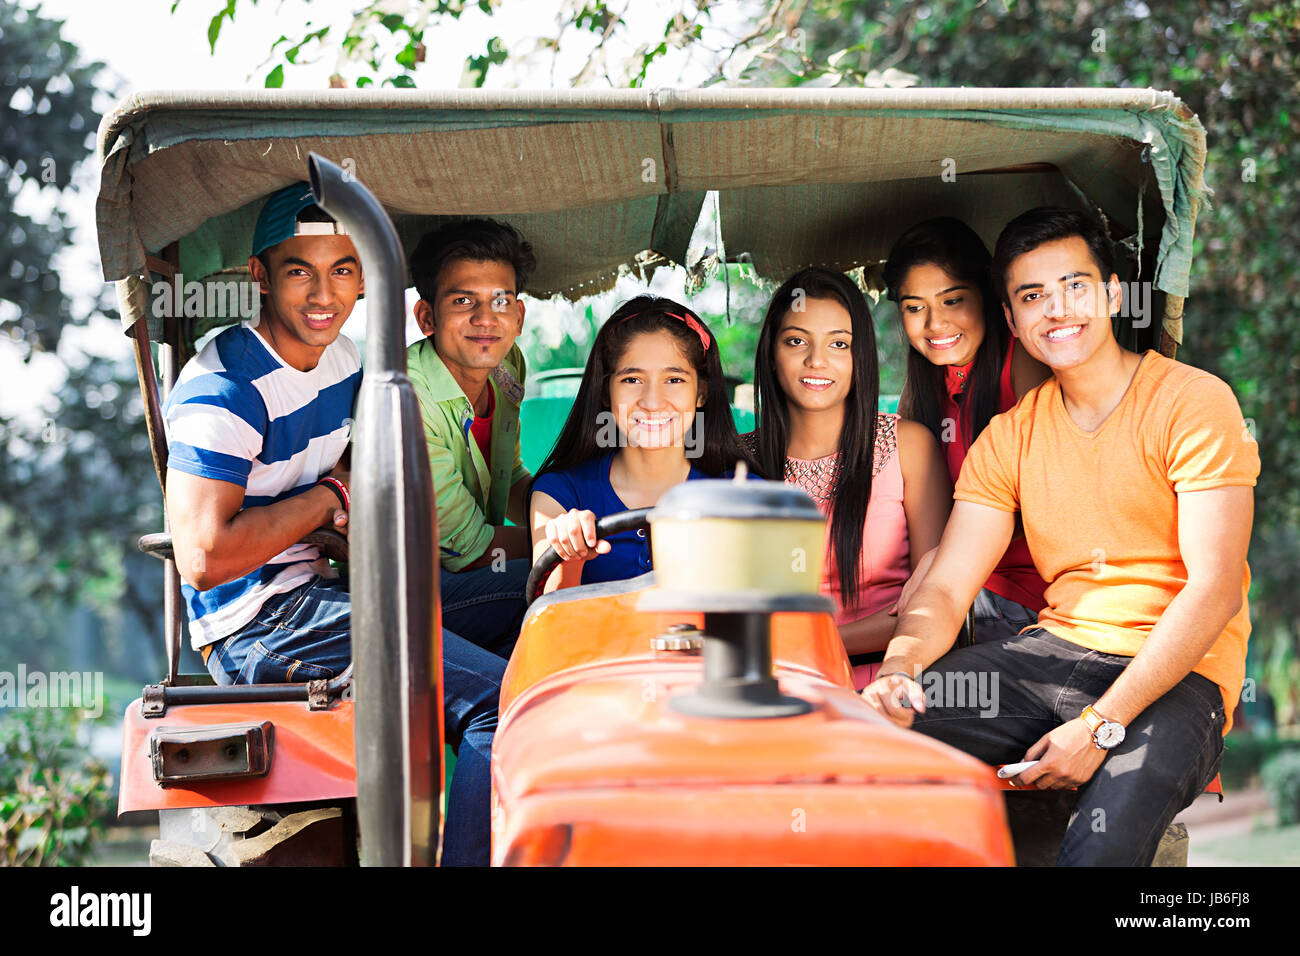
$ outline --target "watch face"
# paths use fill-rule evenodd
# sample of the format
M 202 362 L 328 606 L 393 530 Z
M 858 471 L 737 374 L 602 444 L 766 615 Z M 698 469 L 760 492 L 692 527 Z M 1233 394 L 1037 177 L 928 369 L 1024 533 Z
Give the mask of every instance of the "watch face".
M 1102 749 L 1111 749 L 1119 745 L 1125 737 L 1125 729 L 1123 725 L 1112 721 L 1107 721 L 1100 726 L 1094 735 L 1095 742 Z

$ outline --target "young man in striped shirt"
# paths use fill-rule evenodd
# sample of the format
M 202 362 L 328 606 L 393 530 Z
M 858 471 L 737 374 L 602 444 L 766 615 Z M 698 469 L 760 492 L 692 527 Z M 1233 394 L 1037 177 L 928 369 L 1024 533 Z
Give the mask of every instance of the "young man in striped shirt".
M 309 187 L 301 182 L 271 195 L 258 218 L 249 266 L 264 295 L 259 319 L 223 330 L 185 366 L 165 408 L 169 455 L 166 494 L 175 558 L 189 612 L 191 642 L 219 684 L 304 681 L 337 676 L 350 662 L 350 601 L 346 581 L 337 576 L 315 547 L 299 543 L 305 535 L 323 525 L 347 533 L 348 475 L 345 456 L 361 374 L 359 350 L 340 332 L 364 286 L 357 249 L 340 225 L 313 204 Z M 444 630 L 444 707 L 448 741 L 458 752 L 458 765 L 449 794 L 443 864 L 487 864 L 489 851 L 489 761 L 504 660 Z

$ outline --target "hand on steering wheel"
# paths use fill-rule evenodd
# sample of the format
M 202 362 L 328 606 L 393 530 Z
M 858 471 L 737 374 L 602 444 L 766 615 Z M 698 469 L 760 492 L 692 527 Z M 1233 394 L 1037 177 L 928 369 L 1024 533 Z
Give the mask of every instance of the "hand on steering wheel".
M 648 526 L 649 508 L 621 512 L 607 516 L 595 522 L 592 534 L 596 542 L 595 549 L 587 547 L 585 531 L 579 535 L 583 549 L 588 552 L 594 550 L 598 553 L 606 553 L 610 546 L 608 541 L 603 540 L 614 534 Z M 538 597 L 551 573 L 563 560 L 553 543 L 538 558 L 530 572 L 525 591 L 526 602 L 530 604 Z M 578 549 L 570 537 L 568 543 L 573 549 L 572 553 L 577 554 Z M 548 541 L 552 541 L 550 535 L 552 522 L 547 525 Z M 575 512 L 580 515 L 595 515 L 590 512 Z M 604 544 L 605 550 L 598 550 Z M 587 557 L 595 556 L 589 553 Z
M 596 532 L 597 518 L 593 511 L 574 508 L 548 521 L 544 531 L 548 545 L 555 550 L 562 562 L 584 561 L 599 554 L 609 553 L 611 547 L 608 541 L 599 538 Z

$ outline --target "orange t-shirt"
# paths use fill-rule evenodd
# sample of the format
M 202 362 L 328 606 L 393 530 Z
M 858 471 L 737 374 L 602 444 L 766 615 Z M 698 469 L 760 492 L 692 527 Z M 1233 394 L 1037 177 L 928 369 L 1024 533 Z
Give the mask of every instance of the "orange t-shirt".
M 1096 651 L 1132 657 L 1188 578 L 1178 542 L 1178 494 L 1234 485 L 1254 486 L 1260 469 L 1258 450 L 1229 385 L 1212 375 L 1148 350 L 1120 402 L 1096 432 L 1085 432 L 1069 418 L 1055 377 L 1025 396 L 1015 408 L 994 418 L 969 451 L 955 490 L 955 498 L 1007 511 L 1019 511 L 1035 566 L 1048 584 L 1038 624 L 1059 637 Z M 1220 686 L 1226 706 L 1225 734 L 1242 687 L 1250 623 L 1246 597 L 1251 576 L 1247 566 L 1242 583 L 1243 606 L 1193 670 Z

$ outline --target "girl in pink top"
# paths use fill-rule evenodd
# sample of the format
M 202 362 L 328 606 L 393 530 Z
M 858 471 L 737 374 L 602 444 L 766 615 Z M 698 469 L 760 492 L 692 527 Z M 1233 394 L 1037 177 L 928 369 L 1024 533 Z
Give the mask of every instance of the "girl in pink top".
M 927 220 L 908 229 L 896 242 L 885 265 L 884 275 L 890 298 L 897 302 L 905 336 L 911 345 L 900 411 L 929 429 L 942 445 L 950 477 L 955 484 L 967 451 L 992 417 L 1013 407 L 1022 395 L 1044 382 L 1051 372 L 1027 354 L 1002 317 L 989 277 L 991 257 L 980 237 L 962 221 L 949 217 Z M 977 598 L 973 611 L 972 638 L 976 643 L 1010 637 L 1036 622 L 1038 612 L 1045 606 L 1045 583 L 1034 566 L 1022 533 L 1018 533 Z
M 875 335 L 866 299 L 844 273 L 812 267 L 790 277 L 772 297 L 761 332 L 756 357 L 758 431 L 747 436 L 765 473 L 804 488 L 829 518 L 823 590 L 836 599 L 836 621 L 852 662 L 859 689 L 871 680 L 895 627 L 894 607 L 917 559 L 937 546 L 951 506 L 951 484 L 936 440 L 922 425 L 877 412 L 879 386 Z

